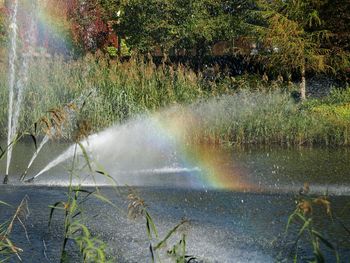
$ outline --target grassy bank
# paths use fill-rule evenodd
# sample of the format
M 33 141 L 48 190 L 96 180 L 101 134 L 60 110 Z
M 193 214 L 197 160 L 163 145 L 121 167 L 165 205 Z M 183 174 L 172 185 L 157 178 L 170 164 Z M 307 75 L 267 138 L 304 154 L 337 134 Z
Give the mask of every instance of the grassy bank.
M 189 137 L 218 143 L 223 142 L 242 144 L 246 143 L 267 144 L 313 144 L 350 145 L 350 90 L 335 91 L 327 97 L 320 100 L 312 99 L 302 104 L 295 102 L 290 93 L 295 87 L 279 82 L 266 82 L 254 76 L 222 77 L 215 80 L 208 80 L 205 73 L 198 74 L 183 66 L 172 66 L 156 67 L 153 63 L 135 59 L 125 62 L 110 61 L 105 56 L 89 56 L 73 61 L 66 61 L 62 58 L 37 58 L 31 66 L 24 108 L 20 117 L 20 131 L 32 129 L 34 123 L 47 113 L 49 109 L 62 107 L 88 90 L 93 89 L 97 91 L 88 98 L 83 109 L 79 114 L 79 119 L 84 119 L 91 128 L 91 133 L 113 124 L 122 122 L 143 113 L 151 113 L 176 105 L 186 108 L 178 113 L 196 115 L 196 121 L 188 125 L 187 129 L 194 128 Z M 6 137 L 7 117 L 7 69 L 3 65 L 0 69 L 0 98 L 3 103 L 0 112 L 1 137 Z

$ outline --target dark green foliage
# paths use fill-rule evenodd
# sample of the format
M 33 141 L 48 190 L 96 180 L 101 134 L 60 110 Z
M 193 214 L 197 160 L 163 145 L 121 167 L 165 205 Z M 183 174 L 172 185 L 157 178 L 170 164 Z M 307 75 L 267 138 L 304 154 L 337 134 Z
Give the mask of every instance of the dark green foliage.
M 143 52 L 153 51 L 158 47 L 163 54 L 168 54 L 171 50 L 176 53 L 181 50 L 186 50 L 189 55 L 193 50 L 199 54 L 203 54 L 207 53 L 211 45 L 219 41 L 227 40 L 230 41 L 236 35 L 236 31 L 239 27 L 242 5 L 240 1 L 234 2 L 221 0 L 173 1 L 168 0 L 164 1 L 154 0 L 140 1 L 142 0 L 131 0 L 122 2 L 121 9 L 122 11 L 120 20 L 121 24 L 117 26 L 126 37 L 127 43 L 133 48 Z
M 348 10 L 350 10 L 350 1 L 335 0 L 331 1 L 327 1 L 319 13 L 320 18 L 323 22 L 322 26 L 326 30 L 331 33 L 329 37 L 322 42 L 322 45 L 330 50 L 329 62 L 332 66 L 333 71 L 341 78 L 345 79 L 343 78 L 349 73 L 350 65 L 350 14 Z

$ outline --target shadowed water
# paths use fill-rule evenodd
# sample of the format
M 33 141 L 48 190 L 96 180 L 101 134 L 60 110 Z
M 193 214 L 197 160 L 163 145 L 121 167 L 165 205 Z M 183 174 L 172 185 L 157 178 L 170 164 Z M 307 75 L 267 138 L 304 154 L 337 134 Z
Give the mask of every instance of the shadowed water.
M 350 179 L 348 175 L 349 169 L 350 151 L 346 148 L 291 148 L 269 147 L 229 148 L 207 147 L 207 156 L 218 155 L 223 162 L 219 166 L 227 166 L 232 172 L 233 179 L 240 177 L 259 187 L 244 193 L 235 191 L 217 190 L 198 179 L 205 170 L 200 163 L 183 163 L 172 153 L 173 159 L 157 157 L 157 168 L 152 169 L 149 162 L 150 152 L 125 152 L 122 159 L 127 162 L 113 165 L 120 168 L 112 173 L 121 186 L 127 184 L 133 187 L 146 202 L 162 236 L 183 218 L 192 220 L 187 232 L 188 253 L 210 262 L 274 262 L 279 255 L 287 256 L 291 249 L 289 244 L 282 239 L 288 217 L 295 207 L 293 196 L 305 182 L 310 182 L 312 193 L 330 193 L 333 212 L 338 215 L 342 214 L 343 224 L 350 225 L 350 212 L 341 210 L 350 202 L 349 193 Z M 46 185 L 65 185 L 68 180 L 67 170 L 70 166 L 70 160 L 60 164 L 41 177 L 31 185 L 0 186 L 0 200 L 17 205 L 24 196 L 28 195 L 31 214 L 27 222 L 30 241 L 29 245 L 19 227 L 14 233 L 14 239 L 25 248 L 24 257 L 45 262 L 44 250 L 50 262 L 57 262 L 59 254 L 62 226 L 62 216 L 56 217 L 50 234 L 47 228 L 49 212 L 48 205 L 65 199 L 66 188 L 50 187 Z M 116 211 L 102 202 L 92 199 L 84 206 L 90 218 L 87 223 L 94 233 L 106 241 L 114 258 L 119 262 L 146 262 L 149 257 L 146 229 L 143 220 L 131 221 L 126 216 L 128 188 L 121 188 L 118 195 L 110 188 L 103 188 L 103 193 L 121 209 Z M 318 221 L 327 236 L 335 237 L 332 242 L 339 245 L 343 260 L 349 256 L 347 237 L 342 227 L 323 219 Z M 67 144 L 50 141 L 28 173 L 34 175 L 47 163 L 69 146 Z M 35 149 L 31 142 L 21 142 L 14 148 L 15 154 L 12 170 L 20 175 Z M 0 220 L 5 219 L 11 211 L 0 206 Z M 139 160 L 139 165 L 131 166 L 129 160 Z M 326 257 L 332 262 L 333 257 L 331 252 L 326 252 Z M 12 176 L 12 182 L 16 184 L 16 176 Z M 306 246 L 305 253 L 311 249 Z M 46 250 L 43 244 L 45 240 Z
M 150 187 L 152 188 L 134 188 L 147 202 L 149 211 L 158 227 L 161 236 L 184 218 L 191 220 L 190 225 L 180 232 L 187 235 L 187 253 L 207 262 L 275 262 L 281 252 L 285 257 L 292 249 L 282 240 L 288 216 L 294 209 L 293 195 L 283 194 L 261 194 L 209 191 L 200 191 Z M 150 258 L 147 234 L 144 221 L 127 219 L 126 211 L 127 207 L 127 189 L 120 189 L 120 195 L 116 196 L 114 190 L 103 187 L 102 192 L 121 209 L 114 209 L 102 202 L 95 200 L 91 200 L 84 205 L 86 212 L 90 215 L 86 222 L 92 232 L 108 244 L 110 254 L 115 258 L 114 262 L 148 262 Z M 64 188 L 32 187 L 1 187 L 0 199 L 17 205 L 25 194 L 29 196 L 30 217 L 28 218 L 27 225 L 30 243 L 25 240 L 25 236 L 20 228 L 15 229 L 13 237 L 17 245 L 25 248 L 23 255 L 27 262 L 58 262 L 62 238 L 62 215 L 57 214 L 55 218 L 50 232 L 47 227 L 49 212 L 48 204 L 52 204 L 65 198 Z M 340 246 L 343 260 L 350 256 L 347 245 L 347 238 L 342 228 L 338 226 L 334 227 L 329 220 L 320 220 L 322 228 L 327 236 L 330 232 L 335 239 L 330 240 Z M 349 202 L 349 197 L 332 197 L 333 211 L 339 214 L 344 205 Z M 0 206 L 0 221 L 10 215 L 10 210 Z M 180 233 L 168 242 L 169 246 L 175 243 L 180 238 Z M 345 224 L 350 224 L 349 212 L 342 217 Z M 331 252 L 326 252 L 326 258 L 330 263 L 334 259 Z M 297 231 L 291 227 L 290 233 Z M 70 258 L 74 260 L 74 253 Z M 306 251 L 310 248 L 305 247 Z

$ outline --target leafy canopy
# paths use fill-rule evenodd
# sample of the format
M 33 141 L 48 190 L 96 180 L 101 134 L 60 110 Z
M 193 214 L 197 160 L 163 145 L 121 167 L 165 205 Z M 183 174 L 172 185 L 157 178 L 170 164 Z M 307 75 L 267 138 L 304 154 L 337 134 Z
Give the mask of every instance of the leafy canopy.
M 322 44 L 329 36 L 331 33 L 323 28 L 323 22 L 319 15 L 320 10 L 324 5 L 326 1 L 322 0 L 276 0 L 272 1 L 266 0 L 257 0 L 257 9 L 252 12 L 255 20 L 261 23 L 252 27 L 252 32 L 262 44 L 261 52 L 258 56 L 265 64 L 268 68 L 278 73 L 305 69 L 318 72 L 326 71 L 330 69 L 331 65 L 327 64 L 327 58 L 330 52 Z

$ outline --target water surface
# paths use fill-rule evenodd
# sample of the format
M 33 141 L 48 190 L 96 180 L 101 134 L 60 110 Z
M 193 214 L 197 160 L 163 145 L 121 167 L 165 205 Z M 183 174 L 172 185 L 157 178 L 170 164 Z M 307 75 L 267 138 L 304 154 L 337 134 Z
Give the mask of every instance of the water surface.
M 147 187 L 143 188 L 138 187 L 133 189 L 146 201 L 150 213 L 159 230 L 160 236 L 164 237 L 168 231 L 183 219 L 189 219 L 190 223 L 172 238 L 168 243 L 169 248 L 180 240 L 182 232 L 186 234 L 187 242 L 187 253 L 195 256 L 205 262 L 274 262 L 282 256 L 291 259 L 292 248 L 288 240 L 292 241 L 299 228 L 291 227 L 288 238 L 284 236 L 286 223 L 289 215 L 295 207 L 293 196 L 288 194 L 263 194 L 241 193 L 222 191 L 201 191 Z M 48 205 L 66 199 L 65 188 L 5 186 L 1 186 L 0 199 L 13 204 L 18 204 L 23 196 L 28 195 L 29 199 L 30 216 L 26 222 L 30 243 L 25 238 L 23 231 L 17 226 L 13 234 L 13 239 L 17 245 L 24 248 L 24 262 L 58 262 L 62 240 L 63 226 L 62 215 L 58 213 L 54 218 L 51 230 L 46 226 L 50 211 Z M 150 257 L 145 223 L 143 219 L 133 220 L 128 219 L 126 214 L 128 202 L 126 198 L 129 190 L 123 187 L 117 196 L 114 190 L 109 188 L 103 188 L 101 192 L 119 207 L 116 209 L 96 199 L 90 199 L 84 206 L 87 217 L 84 221 L 89 227 L 93 233 L 106 242 L 109 248 L 109 252 L 114 258 L 115 262 L 150 262 Z M 322 210 L 315 214 L 318 225 L 326 237 L 334 244 L 341 247 L 340 252 L 344 261 L 350 256 L 348 237 L 340 225 L 322 216 Z M 350 201 L 349 197 L 335 196 L 331 198 L 334 213 L 340 215 L 342 208 Z M 3 220 L 9 216 L 11 211 L 0 206 L 0 219 Z M 350 214 L 348 210 L 341 218 L 344 224 L 350 225 Z M 326 250 L 325 255 L 329 262 L 333 262 L 334 258 L 332 252 Z M 310 254 L 311 248 L 306 244 L 301 253 Z
M 243 186 L 235 189 L 216 188 L 200 178 L 209 171 L 203 165 L 203 159 L 197 162 L 183 162 L 177 155 L 159 155 L 156 163 L 142 152 L 126 152 L 120 163 L 105 162 L 109 173 L 119 182 L 118 193 L 111 187 L 102 187 L 102 193 L 117 205 L 118 210 L 98 200 L 92 198 L 84 205 L 86 213 L 85 222 L 94 233 L 107 243 L 111 257 L 117 262 L 148 262 L 150 258 L 145 223 L 141 218 L 135 221 L 127 218 L 128 194 L 131 189 L 144 199 L 162 237 L 184 218 L 189 219 L 191 223 L 167 243 L 170 246 L 179 240 L 182 232 L 187 234 L 188 254 L 193 255 L 204 262 L 275 262 L 279 257 L 291 261 L 292 243 L 299 228 L 292 227 L 286 237 L 284 233 L 288 217 L 295 209 L 295 196 L 305 182 L 309 183 L 313 194 L 329 194 L 334 215 L 333 221 L 325 215 L 324 209 L 318 209 L 314 211 L 316 226 L 339 250 L 343 261 L 350 257 L 349 237 L 342 225 L 350 227 L 350 212 L 347 205 L 350 201 L 349 190 L 350 183 L 349 170 L 350 151 L 346 148 L 292 148 L 270 147 L 227 148 L 206 147 L 204 160 L 218 167 L 213 172 L 225 172 L 232 180 L 236 180 Z M 47 226 L 49 214 L 49 205 L 66 199 L 66 187 L 71 161 L 64 162 L 40 177 L 31 184 L 23 184 L 16 181 L 25 168 L 35 149 L 31 143 L 19 143 L 14 149 L 14 161 L 11 167 L 11 185 L 0 186 L 0 199 L 16 206 L 24 196 L 28 195 L 30 215 L 26 223 L 30 240 L 26 240 L 22 230 L 17 226 L 13 233 L 13 240 L 24 249 L 24 262 L 58 262 L 62 239 L 62 214 L 55 215 L 51 231 Z M 28 176 L 35 174 L 70 145 L 62 143 L 50 142 L 40 155 L 29 172 Z M 0 223 L 8 218 L 14 210 L 0 206 Z M 310 255 L 312 248 L 303 240 L 303 248 L 300 252 L 301 256 Z M 86 185 L 91 185 L 91 179 L 82 179 L 87 170 L 83 170 L 78 173 L 81 182 Z M 331 251 L 325 250 L 326 262 L 333 262 L 334 258 Z M 139 165 L 122 161 L 131 159 L 140 161 Z M 75 258 L 77 254 L 71 251 L 71 258 Z M 4 163 L 3 159 L 1 168 L 3 171 Z
M 225 147 L 210 147 L 200 148 L 201 153 L 198 158 L 193 158 L 183 157 L 183 153 L 169 150 L 165 152 L 140 148 L 132 151 L 124 151 L 120 153 L 115 153 L 119 158 L 109 158 L 113 153 L 113 147 L 106 152 L 99 153 L 100 158 L 94 170 L 103 170 L 113 176 L 119 185 L 169 187 L 207 190 L 217 187 L 224 189 L 227 181 L 237 182 L 237 186 L 230 189 L 240 191 L 297 192 L 305 182 L 309 183 L 313 191 L 319 193 L 330 193 L 338 195 L 350 195 L 350 149 L 344 148 L 301 147 L 297 148 L 269 147 L 249 147 L 245 148 Z M 16 184 L 35 150 L 33 143 L 25 142 L 16 145 L 14 149 L 14 159 L 10 171 L 10 180 Z M 37 173 L 53 159 L 66 150 L 71 144 L 53 142 L 51 141 L 41 152 L 28 172 L 27 179 Z M 69 160 L 60 164 L 38 178 L 34 183 L 49 185 L 67 185 L 69 172 L 72 167 L 72 161 Z M 96 174 L 94 180 L 84 177 L 88 172 L 84 169 L 75 173 L 81 176 L 78 181 L 83 184 L 88 185 L 95 182 L 109 185 L 111 182 Z M 81 160 L 73 165 L 77 168 L 86 166 L 86 160 Z M 0 170 L 4 169 L 4 159 L 0 163 Z M 218 184 L 211 183 L 216 180 Z

